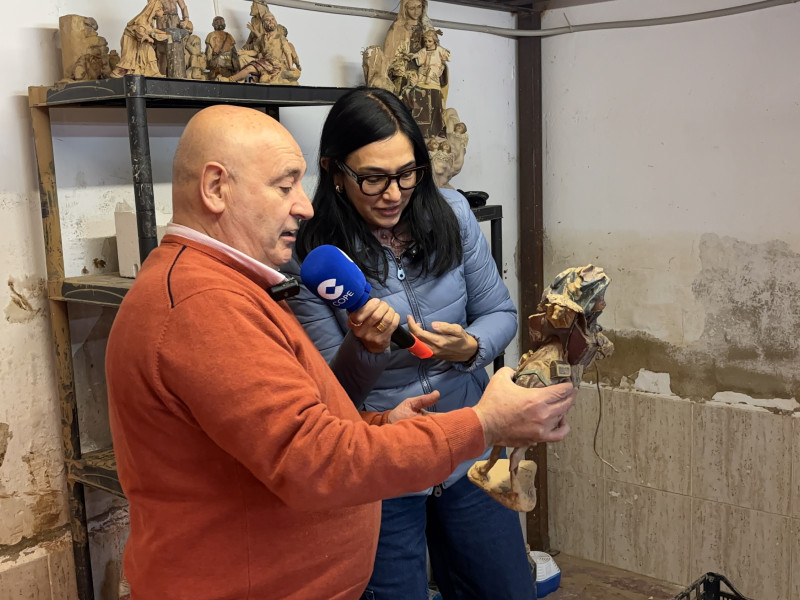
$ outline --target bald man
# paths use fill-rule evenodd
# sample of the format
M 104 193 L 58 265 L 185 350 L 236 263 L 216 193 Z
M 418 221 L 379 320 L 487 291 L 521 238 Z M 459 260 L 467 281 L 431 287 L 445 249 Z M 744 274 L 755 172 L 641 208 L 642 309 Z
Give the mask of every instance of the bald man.
M 159 247 L 149 255 L 121 306 L 109 337 L 106 361 L 111 426 L 120 480 L 130 504 L 130 532 L 123 563 L 134 600 L 174 599 L 211 600 L 266 599 L 359 600 L 370 577 L 378 536 L 381 499 L 423 489 L 440 482 L 462 461 L 479 456 L 488 445 L 525 446 L 537 441 L 561 440 L 570 428 L 562 422 L 576 395 L 569 385 L 533 390 L 513 385 L 510 368 L 496 374 L 477 407 L 424 417 L 419 411 L 437 400 L 437 392 L 408 400 L 389 414 L 359 413 L 339 381 L 283 301 L 269 292 L 285 278 L 276 270 L 290 259 L 299 220 L 311 218 L 314 211 L 300 183 L 306 167 L 300 148 L 284 128 L 268 116 L 248 108 L 219 106 L 200 111 L 188 124 L 175 153 L 173 173 L 173 218 Z M 400 316 L 375 298 L 352 316 L 359 321 L 378 318 L 393 325 L 385 331 L 386 344 Z M 339 374 L 347 382 L 346 365 Z

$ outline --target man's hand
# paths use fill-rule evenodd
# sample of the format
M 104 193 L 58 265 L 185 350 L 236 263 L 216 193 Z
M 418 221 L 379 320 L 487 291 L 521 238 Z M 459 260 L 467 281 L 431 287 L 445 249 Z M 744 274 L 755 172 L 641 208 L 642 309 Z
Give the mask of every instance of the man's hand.
M 570 382 L 541 388 L 524 388 L 515 384 L 512 379 L 514 372 L 510 367 L 504 367 L 493 376 L 481 399 L 474 409 L 483 425 L 487 446 L 526 447 L 538 442 L 553 442 L 562 440 L 571 429 L 566 422 L 566 414 L 572 406 L 577 395 L 577 390 Z
M 440 393 L 435 390 L 433 392 L 423 395 L 406 399 L 391 411 L 388 418 L 388 423 L 395 423 L 401 420 L 427 414 L 425 408 L 433 405 L 439 400 Z
M 465 362 L 472 358 L 478 350 L 478 341 L 459 325 L 440 321 L 435 321 L 431 323 L 432 332 L 425 331 L 411 316 L 407 315 L 409 331 L 433 351 L 433 358 L 455 362 Z

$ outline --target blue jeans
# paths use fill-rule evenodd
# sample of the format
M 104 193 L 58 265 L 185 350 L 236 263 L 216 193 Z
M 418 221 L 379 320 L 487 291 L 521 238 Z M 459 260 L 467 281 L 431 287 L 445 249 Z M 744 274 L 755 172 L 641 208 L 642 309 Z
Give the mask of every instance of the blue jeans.
M 426 541 L 434 579 L 445 600 L 536 600 L 536 586 L 527 557 L 518 515 L 490 498 L 487 494 L 464 477 L 446 489 L 437 488 L 431 496 L 408 496 L 384 501 L 380 537 L 373 574 L 367 588 L 376 600 L 427 600 Z

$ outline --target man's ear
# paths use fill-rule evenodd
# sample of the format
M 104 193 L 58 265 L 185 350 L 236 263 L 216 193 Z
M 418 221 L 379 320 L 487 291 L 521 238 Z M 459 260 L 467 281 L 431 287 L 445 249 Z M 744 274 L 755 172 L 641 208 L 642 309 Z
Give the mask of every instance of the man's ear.
M 222 164 L 215 162 L 209 162 L 204 165 L 202 171 L 200 179 L 200 191 L 202 200 L 205 207 L 213 214 L 221 214 L 225 209 L 228 196 L 228 184 L 230 178 L 226 168 Z

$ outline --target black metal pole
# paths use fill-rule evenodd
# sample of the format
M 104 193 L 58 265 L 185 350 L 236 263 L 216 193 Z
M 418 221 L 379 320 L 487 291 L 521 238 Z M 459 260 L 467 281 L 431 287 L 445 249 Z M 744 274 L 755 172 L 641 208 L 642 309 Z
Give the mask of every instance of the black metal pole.
M 502 206 L 497 206 L 500 212 L 496 218 L 490 220 L 490 240 L 491 252 L 494 259 L 501 278 L 503 277 L 502 260 Z M 493 360 L 493 368 L 495 372 L 504 366 L 504 354 L 502 353 Z
M 148 130 L 145 93 L 146 79 L 140 75 L 125 75 L 126 99 L 130 146 L 139 247 L 140 260 L 143 262 L 149 254 L 158 244 L 154 201 L 153 182 Z

